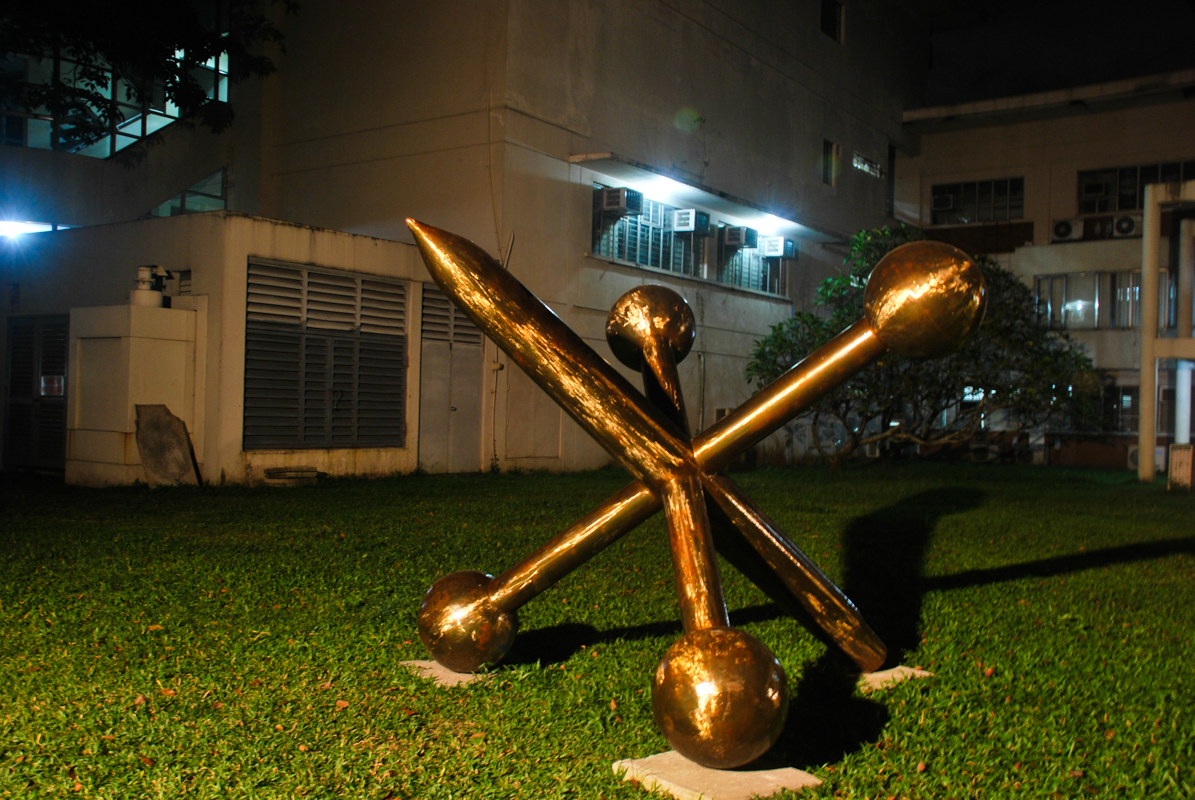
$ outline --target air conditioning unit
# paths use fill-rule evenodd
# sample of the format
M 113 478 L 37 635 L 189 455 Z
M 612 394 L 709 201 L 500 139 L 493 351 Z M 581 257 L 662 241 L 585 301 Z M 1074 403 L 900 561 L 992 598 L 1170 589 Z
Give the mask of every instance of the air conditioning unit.
M 1084 232 L 1084 224 L 1082 219 L 1072 219 L 1068 220 L 1059 220 L 1054 222 L 1052 230 L 1052 241 L 1057 242 L 1082 240 Z
M 761 255 L 766 258 L 795 258 L 795 244 L 792 240 L 779 236 L 759 238 L 759 246 L 761 251 Z
M 673 212 L 673 220 L 672 231 L 677 232 L 692 232 L 702 236 L 708 236 L 711 229 L 709 213 L 695 209 L 678 209 Z
M 1166 460 L 1167 450 L 1166 446 L 1160 445 L 1155 447 L 1155 472 L 1166 472 L 1167 465 Z M 1135 444 L 1130 444 L 1127 448 L 1127 468 L 1131 470 L 1136 470 L 1139 466 L 1139 445 Z
M 1113 238 L 1135 237 L 1142 235 L 1142 225 L 1143 219 L 1141 214 L 1126 214 L 1117 216 L 1113 222 L 1112 235 Z
M 758 246 L 758 230 L 749 227 L 741 226 L 739 227 L 728 227 L 724 229 L 724 244 L 728 246 L 754 248 Z
M 601 209 L 604 214 L 621 215 L 638 215 L 642 213 L 643 205 L 643 196 L 640 192 L 624 187 L 618 188 L 606 188 L 602 190 L 601 203 Z

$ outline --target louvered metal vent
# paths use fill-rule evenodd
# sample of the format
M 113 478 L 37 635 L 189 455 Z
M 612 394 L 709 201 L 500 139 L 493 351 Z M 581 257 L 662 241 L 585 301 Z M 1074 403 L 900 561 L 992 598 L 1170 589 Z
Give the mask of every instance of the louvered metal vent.
M 422 341 L 439 342 L 446 342 L 452 345 L 481 346 L 483 337 L 482 333 L 462 311 L 434 284 L 424 283 L 421 333 Z
M 270 263 L 249 262 L 247 310 L 244 449 L 287 449 L 393 447 L 405 445 L 406 346 L 406 284 L 327 270 L 313 270 Z

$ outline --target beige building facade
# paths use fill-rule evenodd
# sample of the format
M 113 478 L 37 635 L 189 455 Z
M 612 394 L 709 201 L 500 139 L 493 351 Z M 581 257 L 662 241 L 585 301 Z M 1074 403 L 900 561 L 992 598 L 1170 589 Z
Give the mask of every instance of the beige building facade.
M 257 482 L 270 467 L 309 466 L 332 474 L 519 469 L 575 470 L 603 466 L 610 458 L 440 296 L 419 260 L 403 220 L 409 216 L 468 237 L 490 252 L 605 357 L 604 316 L 617 296 L 643 282 L 667 284 L 687 298 L 698 320 L 698 342 L 680 369 L 693 429 L 700 430 L 752 394 L 743 374 L 754 342 L 811 300 L 819 280 L 839 270 L 849 235 L 890 221 L 894 153 L 909 146 L 901 114 L 916 103 L 923 76 L 924 22 L 895 3 L 570 1 L 549 3 L 505 2 L 304 3 L 299 15 L 282 19 L 287 44 L 276 75 L 231 87 L 234 127 L 220 135 L 175 124 L 104 159 L 31 146 L 0 148 L 4 214 L 70 228 L 20 236 L 3 247 L 6 406 L 65 416 L 65 470 L 74 483 L 141 480 L 132 437 L 137 403 L 181 403 L 203 480 Z M 148 263 L 171 271 L 163 314 L 93 309 L 126 306 L 137 267 Z M 23 423 L 9 415 L 4 434 L 8 466 L 51 466 L 55 433 L 12 436 Z M 65 337 L 62 395 L 41 395 L 42 355 L 55 370 L 53 337 Z M 37 362 L 12 380 L 15 324 Z M 155 389 L 136 353 L 161 364 L 180 357 L 189 363 L 148 374 L 177 374 Z M 339 347 L 352 354 L 353 381 L 338 389 Z M 94 360 L 126 375 L 114 384 L 94 380 Z M 88 412 L 94 392 L 119 395 L 102 414 Z M 782 436 L 766 446 L 785 452 Z

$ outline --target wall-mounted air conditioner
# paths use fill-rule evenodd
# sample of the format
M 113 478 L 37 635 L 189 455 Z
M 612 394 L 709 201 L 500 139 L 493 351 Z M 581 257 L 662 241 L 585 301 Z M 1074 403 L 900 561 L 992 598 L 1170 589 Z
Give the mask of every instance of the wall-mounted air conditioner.
M 601 209 L 604 214 L 619 215 L 638 215 L 642 213 L 643 205 L 643 196 L 640 192 L 624 187 L 618 188 L 606 188 L 602 190 Z
M 1057 242 L 1083 240 L 1084 224 L 1082 219 L 1071 219 L 1069 220 L 1059 220 L 1054 222 L 1052 230 L 1052 241 Z
M 762 256 L 768 258 L 793 258 L 795 255 L 795 243 L 790 239 L 780 236 L 760 237 L 759 244 Z
M 676 232 L 692 232 L 702 236 L 709 236 L 711 229 L 709 213 L 695 209 L 678 209 L 673 212 L 673 222 L 672 229 Z
M 724 244 L 728 246 L 754 248 L 758 246 L 758 230 L 749 227 L 741 226 L 739 227 L 728 227 L 724 229 Z
M 1112 238 L 1137 237 L 1142 236 L 1142 226 L 1143 216 L 1139 213 L 1134 214 L 1129 214 L 1117 215 L 1113 223 L 1112 232 Z

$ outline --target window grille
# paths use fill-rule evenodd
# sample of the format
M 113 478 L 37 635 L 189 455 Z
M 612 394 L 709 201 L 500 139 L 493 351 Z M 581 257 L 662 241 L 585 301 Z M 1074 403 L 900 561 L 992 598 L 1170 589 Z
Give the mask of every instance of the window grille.
M 1077 206 L 1079 214 L 1109 213 L 1140 210 L 1144 208 L 1144 187 L 1151 183 L 1170 183 L 1195 179 L 1195 160 L 1182 162 L 1173 162 L 1082 171 L 1077 174 Z
M 268 262 L 250 261 L 248 275 L 246 341 L 244 449 L 298 449 L 400 447 L 405 445 L 407 343 L 406 334 L 407 289 L 406 284 L 352 273 L 294 267 Z
M 676 207 L 644 197 L 642 214 L 615 216 L 602 212 L 601 202 L 603 186 L 595 183 L 594 190 L 592 250 L 595 254 L 619 261 L 693 277 L 706 278 L 737 287 L 783 295 L 787 290 L 786 281 L 789 259 L 764 257 L 758 247 L 727 245 L 719 227 L 716 237 L 699 231 L 678 231 L 673 229 Z
M 1038 325 L 1053 329 L 1078 330 L 1139 328 L 1141 324 L 1140 307 L 1141 270 L 1125 270 L 1114 272 L 1085 272 L 1035 276 L 1034 287 Z M 1168 271 L 1159 270 L 1159 331 L 1176 325 L 1177 293 Z
M 932 225 L 950 225 L 1013 220 L 1024 218 L 1024 177 L 1017 177 L 982 181 L 934 185 L 931 191 Z

